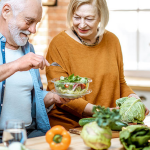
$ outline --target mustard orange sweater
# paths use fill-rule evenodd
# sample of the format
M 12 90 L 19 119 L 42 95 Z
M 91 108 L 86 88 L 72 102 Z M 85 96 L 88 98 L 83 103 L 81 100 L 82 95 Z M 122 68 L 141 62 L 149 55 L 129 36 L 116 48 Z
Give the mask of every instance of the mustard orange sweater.
M 108 31 L 104 33 L 102 41 L 98 45 L 93 47 L 89 47 L 81 44 L 76 41 L 69 36 L 63 31 L 54 38 L 50 44 L 47 55 L 46 57 L 50 64 L 53 62 L 57 62 L 61 67 L 57 66 L 51 66 L 46 68 L 46 75 L 48 81 L 54 78 L 62 76 L 68 76 L 72 74 L 77 75 L 84 77 L 90 78 L 93 80 L 88 89 L 92 89 L 92 93 L 85 96 L 85 97 L 74 100 L 64 105 L 65 104 L 60 105 L 56 104 L 48 115 L 49 115 L 50 122 L 51 126 L 57 125 L 58 124 L 62 125 L 67 129 L 78 127 L 78 122 L 81 117 L 82 119 L 82 114 L 85 107 L 88 103 L 90 103 L 107 107 L 114 107 L 116 106 L 115 102 L 118 98 L 127 96 L 134 92 L 128 87 L 124 78 L 123 63 L 122 54 L 120 44 L 118 38 L 112 33 Z M 49 81 L 47 89 L 50 90 L 54 89 L 54 84 Z

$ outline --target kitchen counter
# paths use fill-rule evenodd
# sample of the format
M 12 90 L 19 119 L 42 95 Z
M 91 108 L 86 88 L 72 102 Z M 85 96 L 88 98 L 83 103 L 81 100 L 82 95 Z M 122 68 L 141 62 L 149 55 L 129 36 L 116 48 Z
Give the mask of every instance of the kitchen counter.
M 32 138 L 27 140 L 26 145 L 26 147 L 31 149 L 38 150 L 51 150 L 48 143 L 46 143 L 45 136 L 41 136 L 41 137 Z M 70 134 L 71 136 L 71 143 L 68 149 L 66 150 L 91 150 L 91 148 L 87 147 L 84 143 L 82 139 L 79 135 L 74 134 Z M 116 139 L 112 139 L 111 142 L 111 148 L 110 146 L 109 150 L 123 150 L 123 148 L 121 144 L 120 143 L 119 138 L 114 138 Z M 0 144 L 0 146 L 3 146 L 3 144 Z
M 38 150 L 52 150 L 49 147 L 48 143 L 46 143 L 45 136 L 41 136 L 41 137 L 32 138 L 27 140 L 26 145 L 27 148 Z M 91 150 L 91 148 L 87 147 L 84 143 L 82 139 L 79 135 L 74 134 L 70 134 L 71 136 L 71 143 L 68 149 L 66 150 Z M 121 144 L 119 140 L 119 138 L 115 138 L 111 140 L 111 146 L 107 149 L 110 150 L 124 150 L 124 149 Z M 150 128 L 150 116 L 147 116 L 144 121 L 145 125 L 149 126 Z M 0 144 L 0 146 L 3 146 L 3 144 Z
M 29 148 L 39 150 L 51 150 L 48 144 L 46 143 L 44 135 L 43 137 L 39 137 L 30 139 L 28 140 L 26 146 Z M 91 150 L 91 148 L 87 147 L 84 143 L 82 139 L 79 135 L 74 134 L 70 134 L 71 136 L 71 143 L 68 149 L 66 150 Z M 119 138 L 114 138 L 116 139 L 112 139 L 111 142 L 111 148 L 110 146 L 109 150 L 123 150 L 123 148 L 121 144 L 120 143 Z

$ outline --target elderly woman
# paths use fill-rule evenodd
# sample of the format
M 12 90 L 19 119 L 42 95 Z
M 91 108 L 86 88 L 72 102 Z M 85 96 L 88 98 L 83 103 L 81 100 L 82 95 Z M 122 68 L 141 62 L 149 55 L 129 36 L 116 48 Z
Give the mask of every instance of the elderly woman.
M 46 68 L 47 79 L 50 80 L 57 77 L 64 76 L 68 76 L 72 74 L 78 75 L 82 77 L 87 77 L 92 79 L 94 81 L 90 85 L 90 89 L 92 89 L 92 93 L 83 97 L 70 102 L 68 104 L 64 104 L 60 105 L 56 104 L 48 115 L 49 115 L 51 127 L 58 124 L 62 125 L 67 129 L 73 128 L 79 126 L 78 122 L 80 118 L 87 116 L 92 116 L 92 111 L 93 105 L 99 105 L 107 107 L 114 107 L 116 106 L 115 102 L 118 98 L 127 96 L 131 97 L 132 96 L 137 97 L 132 90 L 128 87 L 124 78 L 123 63 L 122 54 L 120 44 L 118 38 L 114 34 L 110 32 L 105 30 L 107 24 L 109 19 L 109 13 L 107 5 L 105 0 L 70 0 L 70 3 L 68 7 L 67 18 L 68 23 L 71 27 L 67 30 L 62 32 L 55 37 L 50 44 L 49 49 L 47 55 L 47 59 L 49 63 L 56 62 L 61 66 L 51 66 Z M 54 88 L 53 83 L 48 82 L 48 91 Z M 147 115 L 148 111 L 147 109 L 146 113 Z

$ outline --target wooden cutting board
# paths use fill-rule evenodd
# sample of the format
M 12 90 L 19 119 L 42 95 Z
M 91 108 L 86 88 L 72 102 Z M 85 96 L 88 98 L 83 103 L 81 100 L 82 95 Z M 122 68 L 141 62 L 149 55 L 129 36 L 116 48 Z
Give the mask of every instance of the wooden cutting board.
M 77 128 L 69 129 L 69 132 L 75 134 L 80 135 L 82 128 L 83 127 L 81 127 Z M 119 138 L 119 131 L 112 131 L 112 138 Z

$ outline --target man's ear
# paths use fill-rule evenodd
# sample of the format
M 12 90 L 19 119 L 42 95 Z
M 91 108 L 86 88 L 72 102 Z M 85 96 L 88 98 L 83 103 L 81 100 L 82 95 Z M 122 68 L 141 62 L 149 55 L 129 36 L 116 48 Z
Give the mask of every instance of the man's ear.
M 9 17 L 12 15 L 13 11 L 12 13 L 12 8 L 10 4 L 5 4 L 3 7 L 2 11 L 2 15 L 4 19 L 10 18 Z

